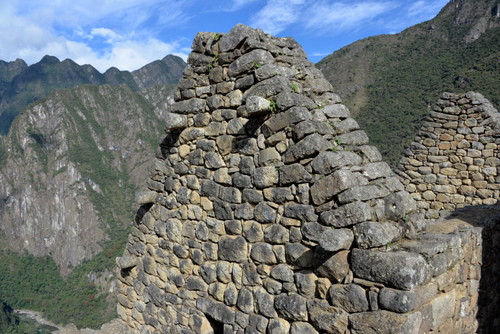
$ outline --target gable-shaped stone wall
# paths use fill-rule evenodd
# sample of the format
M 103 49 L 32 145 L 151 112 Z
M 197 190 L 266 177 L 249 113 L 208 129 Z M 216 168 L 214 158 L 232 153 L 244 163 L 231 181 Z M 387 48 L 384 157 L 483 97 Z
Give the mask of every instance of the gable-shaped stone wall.
M 500 144 L 500 113 L 479 93 L 470 92 L 465 94 L 444 93 L 441 98 L 433 108 L 420 131 L 411 144 L 400 164 L 400 175 L 407 191 L 412 194 L 419 208 L 425 210 L 428 218 L 438 218 L 438 212 L 442 210 L 449 211 L 466 206 L 483 204 L 490 205 L 496 204 L 500 196 L 499 150 Z
M 476 325 L 475 320 L 480 236 L 477 230 L 459 223 L 442 230 L 420 231 L 425 225 L 413 199 L 373 146 L 319 71 L 309 62 L 300 46 L 292 38 L 276 38 L 242 25 L 237 25 L 228 34 L 200 33 L 195 38 L 184 77 L 179 84 L 175 102 L 168 116 L 167 132 L 145 191 L 138 193 L 137 200 L 142 204 L 123 256 L 118 259 L 120 288 L 118 313 L 132 333 L 377 333 L 472 332 Z

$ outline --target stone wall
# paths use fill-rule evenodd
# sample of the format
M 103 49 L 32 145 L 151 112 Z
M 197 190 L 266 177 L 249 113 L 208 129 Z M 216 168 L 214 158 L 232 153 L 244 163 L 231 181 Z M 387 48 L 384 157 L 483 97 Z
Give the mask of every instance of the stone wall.
M 118 313 L 132 333 L 424 333 L 428 332 L 473 333 L 477 325 L 476 320 L 481 236 L 477 229 L 466 223 L 435 224 L 424 231 L 425 223 L 413 199 L 373 146 L 319 71 L 309 62 L 300 46 L 292 38 L 276 38 L 242 25 L 237 25 L 228 34 L 200 33 L 196 36 L 185 74 L 179 85 L 175 103 L 168 115 L 167 132 L 146 190 L 137 194 L 141 206 L 123 256 L 117 259 L 120 285 Z
M 439 210 L 449 211 L 466 206 L 483 204 L 490 205 L 496 204 L 500 196 L 499 150 L 500 144 L 500 114 L 481 94 L 470 92 L 466 94 L 444 93 L 425 121 L 424 125 L 410 146 L 400 164 L 400 175 L 407 191 L 412 194 L 419 208 L 425 210 L 428 218 L 437 218 Z

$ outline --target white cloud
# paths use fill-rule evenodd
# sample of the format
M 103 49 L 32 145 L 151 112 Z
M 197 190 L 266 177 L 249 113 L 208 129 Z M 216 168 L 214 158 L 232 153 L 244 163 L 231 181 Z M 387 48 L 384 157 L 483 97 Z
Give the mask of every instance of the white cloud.
M 302 8 L 306 1 L 302 0 L 268 0 L 266 5 L 258 12 L 251 17 L 251 26 L 262 29 L 267 33 L 275 35 L 283 31 L 290 25 L 300 20 Z
M 307 19 L 304 24 L 307 28 L 319 33 L 326 31 L 340 33 L 348 29 L 352 29 L 366 24 L 396 7 L 398 5 L 393 1 L 365 1 L 353 3 L 340 2 L 336 1 L 320 1 L 309 7 L 305 15 Z
M 82 2 L 63 0 L 57 1 L 13 0 L 2 5 L 0 16 L 0 59 L 8 61 L 21 58 L 30 64 L 38 61 L 46 54 L 53 55 L 61 59 L 70 58 L 80 64 L 91 64 L 102 72 L 112 66 L 125 70 L 134 70 L 154 60 L 162 58 L 171 52 L 186 58 L 185 51 L 180 49 L 179 37 L 166 43 L 155 36 L 155 31 L 147 27 L 148 20 L 164 23 L 163 27 L 180 21 L 182 16 L 182 6 L 187 2 L 183 1 L 145 0 L 89 0 Z
M 227 9 L 223 9 L 221 10 L 230 11 L 235 11 L 239 10 L 248 5 L 257 1 L 259 0 L 233 0 L 231 6 L 227 7 Z
M 427 20 L 436 15 L 450 0 L 420 0 L 415 2 L 409 7 L 408 12 L 408 16 L 415 18 L 424 20 L 427 19 Z

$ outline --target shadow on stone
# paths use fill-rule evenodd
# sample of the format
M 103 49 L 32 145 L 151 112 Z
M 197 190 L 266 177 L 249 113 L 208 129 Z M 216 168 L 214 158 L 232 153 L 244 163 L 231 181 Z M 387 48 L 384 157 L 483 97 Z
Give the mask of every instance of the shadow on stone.
M 477 318 L 479 325 L 477 333 L 483 334 L 498 333 L 498 328 L 500 328 L 500 279 L 500 261 L 498 257 L 500 253 L 500 206 L 470 206 L 456 210 L 449 215 L 445 220 L 459 219 L 481 229 L 482 243 L 481 273 L 479 282 L 478 311 Z M 468 302 L 465 296 L 463 302 Z M 474 303 L 474 297 L 469 302 Z

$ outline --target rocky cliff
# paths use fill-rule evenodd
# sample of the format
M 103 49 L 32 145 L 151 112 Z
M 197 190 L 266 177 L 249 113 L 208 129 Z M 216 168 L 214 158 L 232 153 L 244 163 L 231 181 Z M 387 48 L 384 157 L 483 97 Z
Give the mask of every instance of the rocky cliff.
M 50 255 L 61 267 L 61 272 L 66 275 L 69 269 L 90 258 L 105 247 L 105 241 L 116 237 L 117 231 L 123 230 L 132 217 L 131 203 L 135 186 L 143 184 L 149 163 L 154 155 L 154 145 L 161 133 L 160 108 L 149 102 L 146 97 L 168 101 L 169 88 L 165 86 L 143 91 L 143 95 L 134 92 L 125 86 L 81 86 L 75 89 L 58 91 L 30 107 L 17 117 L 8 135 L 3 140 L 3 155 L 0 171 L 0 211 L 1 229 L 4 236 L 3 244 L 18 251 L 25 250 L 37 256 Z
M 180 58 L 169 54 L 164 58 L 151 63 L 133 72 L 121 71 L 116 68 L 111 68 L 102 74 L 90 65 L 79 65 L 69 59 L 62 61 L 52 56 L 45 56 L 39 62 L 29 66 L 23 61 L 19 59 L 13 62 L 0 61 L 0 133 L 6 134 L 14 117 L 29 104 L 45 96 L 56 89 L 74 87 L 84 84 L 97 84 L 126 85 L 132 89 L 137 90 L 158 85 L 175 84 L 181 76 L 186 63 Z

